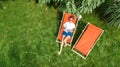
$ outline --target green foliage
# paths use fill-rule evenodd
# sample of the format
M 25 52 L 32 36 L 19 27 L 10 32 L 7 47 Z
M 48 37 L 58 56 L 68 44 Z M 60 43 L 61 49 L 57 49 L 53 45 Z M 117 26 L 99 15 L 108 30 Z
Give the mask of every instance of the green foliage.
M 67 0 L 69 1 L 65 0 L 39 0 L 39 2 L 41 5 L 44 4 L 52 2 L 54 2 L 54 5 L 56 2 L 59 10 L 60 11 L 64 11 L 70 13 L 72 13 L 78 16 L 82 13 L 92 13 L 94 9 L 95 9 L 105 2 L 105 0 Z M 109 0 L 111 1 L 106 1 L 105 5 L 106 3 L 107 5 L 102 7 L 102 8 L 106 8 L 106 13 L 104 10 L 105 15 L 104 13 L 106 19 L 112 24 L 110 25 L 115 25 L 116 27 L 116 25 L 120 26 L 120 10 L 119 5 L 120 7 L 120 1 L 118 0 Z M 100 11 L 102 11 L 101 9 Z
M 64 11 L 69 13 L 73 13 L 77 15 L 81 13 L 90 13 L 97 7 L 102 4 L 105 0 L 33 0 L 36 1 L 38 3 L 40 3 L 38 4 L 42 6 L 43 4 L 47 4 L 53 2 L 52 5 L 56 4 L 57 2 L 57 5 L 60 10 L 60 11 Z M 28 0 L 30 1 L 32 0 Z
M 39 0 L 39 3 L 42 4 L 50 3 L 51 0 Z
M 76 7 L 74 3 L 74 0 L 70 1 L 69 0 L 66 4 L 66 12 L 71 13 L 75 13 L 76 11 Z
M 84 13 L 90 13 L 97 7 L 103 3 L 104 3 L 105 0 L 39 0 L 40 5 L 41 4 L 44 4 L 52 2 L 57 3 L 55 2 L 60 3 L 58 5 L 60 9 L 60 11 L 63 10 L 61 11 L 65 11 L 69 13 L 73 13 L 77 15 L 77 14 Z
M 104 15 L 105 15 L 105 19 L 106 18 L 108 22 L 110 22 L 111 25 L 115 26 L 119 26 L 120 28 L 120 1 L 118 0 L 111 0 L 110 2 L 106 2 L 108 6 Z
M 65 0 L 35 0 L 38 1 L 39 4 L 41 5 L 46 4 L 52 2 L 56 3 L 61 2 L 67 1 Z
M 103 3 L 104 3 L 105 0 L 83 0 L 81 4 L 80 8 L 77 8 L 81 11 L 79 12 L 86 13 L 90 13 L 97 7 Z
M 61 2 L 66 1 L 68 0 L 51 0 L 55 2 Z

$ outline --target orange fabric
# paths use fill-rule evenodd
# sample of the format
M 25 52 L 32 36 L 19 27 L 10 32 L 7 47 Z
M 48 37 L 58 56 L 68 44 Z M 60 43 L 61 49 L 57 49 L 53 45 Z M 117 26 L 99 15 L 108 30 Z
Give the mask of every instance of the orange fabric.
M 74 18 L 73 22 L 76 24 L 77 17 L 75 15 L 71 14 L 65 13 L 63 18 L 61 28 L 59 33 L 58 34 L 57 38 L 58 40 L 62 40 L 62 33 L 64 30 L 63 24 L 68 21 L 69 21 L 69 18 L 71 15 L 75 17 Z M 71 39 L 70 39 L 66 42 L 69 42 L 70 44 Z
M 102 33 L 102 29 L 99 28 L 91 24 L 89 24 L 87 28 L 79 40 L 75 46 L 75 50 L 76 49 L 82 53 L 82 54 L 87 55 L 88 54 L 90 50 L 93 46 L 100 35 Z

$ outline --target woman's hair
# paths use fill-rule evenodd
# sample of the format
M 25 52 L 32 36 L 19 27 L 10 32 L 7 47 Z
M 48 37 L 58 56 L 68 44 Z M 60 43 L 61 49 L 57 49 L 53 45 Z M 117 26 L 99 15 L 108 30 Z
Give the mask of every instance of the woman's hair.
M 71 15 L 69 18 L 69 19 L 72 18 L 74 19 L 74 16 Z

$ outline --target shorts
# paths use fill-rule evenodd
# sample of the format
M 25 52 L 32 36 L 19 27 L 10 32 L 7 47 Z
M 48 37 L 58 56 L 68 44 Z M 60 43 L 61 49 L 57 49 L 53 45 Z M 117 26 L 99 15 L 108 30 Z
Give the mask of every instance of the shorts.
M 68 36 L 72 37 L 72 33 L 71 32 L 67 32 L 65 31 L 61 34 L 65 36 L 65 37 Z

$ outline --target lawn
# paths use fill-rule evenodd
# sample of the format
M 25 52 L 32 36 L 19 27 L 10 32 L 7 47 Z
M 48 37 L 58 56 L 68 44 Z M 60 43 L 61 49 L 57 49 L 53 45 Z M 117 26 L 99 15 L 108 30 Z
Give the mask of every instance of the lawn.
M 7 2 L 2 2 L 3 9 L 0 9 L 0 67 L 119 67 L 120 63 L 119 64 L 120 59 L 120 55 L 119 57 L 120 51 L 119 52 L 120 46 L 120 34 L 119 36 L 120 29 L 119 29 L 116 27 L 111 27 L 108 23 L 104 23 L 104 21 L 100 19 L 98 14 L 94 12 L 91 14 L 83 14 L 82 13 L 83 17 L 80 24 L 80 21 L 78 26 L 81 27 L 82 22 L 83 23 L 87 23 L 88 21 L 97 26 L 105 30 L 102 36 L 96 44 L 94 48 L 91 52 L 87 59 L 85 60 L 80 57 L 74 53 L 72 52 L 70 47 L 63 48 L 63 51 L 61 55 L 59 57 L 57 54 L 59 47 L 58 43 L 56 43 L 56 38 L 58 30 L 59 24 L 59 22 L 61 19 L 62 12 L 61 14 L 60 12 L 58 16 L 58 10 L 52 6 L 48 7 L 50 6 L 45 5 L 41 6 L 32 1 L 29 2 L 20 0 L 21 1 Z

